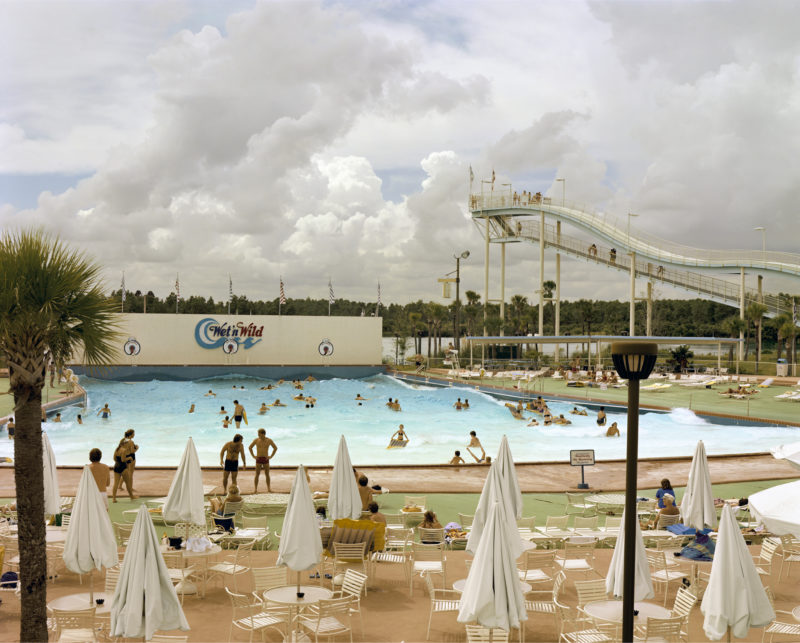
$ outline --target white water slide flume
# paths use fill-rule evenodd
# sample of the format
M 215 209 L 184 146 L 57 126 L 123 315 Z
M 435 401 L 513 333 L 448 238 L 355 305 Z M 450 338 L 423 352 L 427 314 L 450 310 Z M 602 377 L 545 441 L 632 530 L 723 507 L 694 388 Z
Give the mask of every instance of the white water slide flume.
M 734 269 L 747 268 L 775 272 L 800 277 L 800 254 L 783 252 L 752 250 L 724 250 L 700 249 L 668 241 L 629 227 L 627 216 L 619 218 L 613 215 L 596 211 L 585 205 L 567 201 L 563 205 L 552 203 L 551 199 L 545 198 L 522 205 L 513 205 L 512 198 L 496 192 L 492 195 L 480 194 L 474 195 L 471 202 L 473 218 L 481 218 L 486 214 L 493 216 L 524 216 L 541 212 L 584 229 L 590 233 L 611 243 L 620 253 L 632 251 L 643 257 L 652 259 L 660 264 L 713 269 Z

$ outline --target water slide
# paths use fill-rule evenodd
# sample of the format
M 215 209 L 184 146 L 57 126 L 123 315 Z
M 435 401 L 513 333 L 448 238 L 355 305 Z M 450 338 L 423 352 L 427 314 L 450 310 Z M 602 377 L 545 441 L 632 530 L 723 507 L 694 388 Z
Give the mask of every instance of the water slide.
M 630 272 L 632 259 L 630 253 L 634 253 L 636 275 L 693 292 L 705 298 L 736 306 L 740 304 L 741 284 L 690 270 L 690 268 L 716 272 L 738 273 L 742 270 L 779 273 L 785 276 L 800 277 L 800 254 L 766 251 L 700 249 L 671 242 L 642 232 L 631 226 L 627 216 L 621 218 L 591 210 L 585 206 L 567 201 L 554 203 L 548 198 L 515 198 L 513 194 L 483 193 L 470 196 L 470 206 L 473 219 L 484 234 L 488 220 L 490 241 L 494 243 L 529 241 L 538 243 L 543 232 L 546 245 L 566 254 L 614 269 Z M 761 300 L 767 308 L 766 315 L 772 317 L 787 311 L 787 303 L 776 296 L 745 287 L 745 304 Z M 598 243 L 590 243 L 559 231 L 551 221 L 568 223 L 589 233 Z M 545 223 L 543 227 L 538 215 L 544 215 Z

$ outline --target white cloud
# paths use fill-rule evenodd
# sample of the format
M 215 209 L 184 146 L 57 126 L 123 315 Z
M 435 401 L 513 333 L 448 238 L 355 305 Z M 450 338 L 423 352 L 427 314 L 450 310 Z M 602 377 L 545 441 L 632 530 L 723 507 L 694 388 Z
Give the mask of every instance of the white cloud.
M 381 279 L 385 301 L 438 298 L 437 278 L 454 269 L 453 253 L 473 252 L 461 269 L 465 287 L 483 292 L 483 240 L 466 209 L 468 166 L 482 179 L 496 170 L 499 182 L 513 181 L 515 188 L 548 193 L 616 213 L 637 212 L 636 226 L 674 241 L 710 247 L 759 247 L 754 225 L 767 225 L 768 247 L 796 252 L 798 187 L 794 165 L 800 146 L 800 49 L 793 34 L 800 7 L 776 1 L 773 13 L 745 3 L 502 3 L 373 3 L 261 2 L 231 15 L 205 15 L 208 6 L 179 3 L 13 3 L 0 31 L 10 72 L 0 80 L 0 174 L 91 173 L 64 194 L 42 193 L 31 211 L 0 205 L 0 224 L 43 224 L 94 254 L 112 276 L 124 269 L 129 286 L 167 294 L 180 271 L 183 292 L 225 296 L 230 272 L 239 291 L 253 298 L 271 297 L 280 272 L 295 296 L 324 296 L 331 275 L 339 297 L 374 297 L 374 282 Z M 593 273 L 565 259 L 563 297 L 626 297 L 627 281 L 614 273 Z M 520 245 L 508 248 L 507 294 L 522 293 L 533 299 L 538 267 L 537 248 Z M 381 176 L 396 170 L 425 177 L 399 198 L 385 199 Z M 492 271 L 497 276 L 498 249 L 492 247 Z

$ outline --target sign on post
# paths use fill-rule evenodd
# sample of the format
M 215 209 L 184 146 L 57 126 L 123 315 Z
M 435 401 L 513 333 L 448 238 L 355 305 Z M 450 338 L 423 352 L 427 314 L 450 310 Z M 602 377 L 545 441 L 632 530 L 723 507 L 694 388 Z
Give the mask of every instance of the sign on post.
M 595 453 L 593 449 L 587 449 L 585 450 L 570 450 L 570 462 L 571 466 L 581 466 L 581 481 L 577 486 L 578 489 L 588 489 L 589 485 L 585 483 L 584 472 L 584 466 L 595 466 Z

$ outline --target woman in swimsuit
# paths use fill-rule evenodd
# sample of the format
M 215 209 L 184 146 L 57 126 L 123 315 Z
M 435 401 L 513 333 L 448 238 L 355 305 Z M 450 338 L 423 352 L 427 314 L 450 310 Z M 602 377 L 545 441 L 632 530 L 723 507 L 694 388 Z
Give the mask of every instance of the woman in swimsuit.
M 124 480 L 129 496 L 131 500 L 139 497 L 132 492 L 131 469 L 129 466 L 130 458 L 129 444 L 127 438 L 123 438 L 120 442 L 114 453 L 114 483 L 112 491 L 112 502 L 117 503 L 116 494 Z
M 596 421 L 598 426 L 605 426 L 606 420 L 606 416 L 603 405 L 601 406 L 598 412 Z

